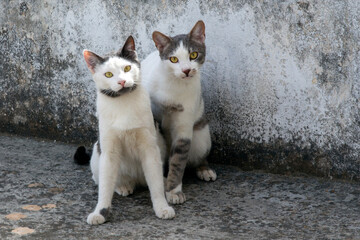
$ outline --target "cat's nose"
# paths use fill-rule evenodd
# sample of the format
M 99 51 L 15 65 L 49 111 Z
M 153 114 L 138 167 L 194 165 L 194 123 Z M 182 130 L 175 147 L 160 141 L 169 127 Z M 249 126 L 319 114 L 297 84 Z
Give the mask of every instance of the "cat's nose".
M 117 82 L 119 83 L 118 84 L 122 86 L 123 88 L 126 82 L 125 80 L 121 80 Z
M 191 70 L 192 69 L 182 69 L 182 72 L 186 74 L 187 78 L 188 77 Z

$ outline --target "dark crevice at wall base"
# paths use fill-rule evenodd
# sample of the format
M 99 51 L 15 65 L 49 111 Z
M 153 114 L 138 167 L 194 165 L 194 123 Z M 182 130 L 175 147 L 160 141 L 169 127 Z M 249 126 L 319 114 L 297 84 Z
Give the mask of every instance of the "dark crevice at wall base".
M 359 163 L 347 155 L 347 147 L 343 146 L 339 149 L 333 149 L 330 151 L 325 151 L 312 145 L 308 148 L 301 148 L 294 144 L 278 141 L 272 144 L 256 143 L 239 139 L 241 140 L 222 141 L 218 143 L 213 142 L 213 147 L 208 160 L 213 163 L 217 163 L 228 164 L 240 167 L 243 171 L 260 170 L 264 170 L 271 173 L 280 174 L 286 174 L 303 173 L 315 176 L 333 179 L 333 178 L 360 181 L 360 168 Z M 233 144 L 235 142 L 238 144 Z
M 360 168 L 356 161 L 349 161 L 346 155 L 347 149 L 344 145 L 342 149 L 335 149 L 331 151 L 323 151 L 317 147 L 301 148 L 294 144 L 278 141 L 274 144 L 267 144 L 255 143 L 240 139 L 236 140 L 235 139 L 219 142 L 213 142 L 213 146 L 208 159 L 210 163 L 215 163 L 236 166 L 245 171 L 260 170 L 276 174 L 283 174 L 290 175 L 298 173 L 303 173 L 314 176 L 334 179 L 332 178 L 356 181 L 360 181 Z M 49 131 L 49 127 L 38 128 L 27 125 L 18 125 L 0 124 L 0 132 L 18 135 L 28 137 L 56 140 L 61 142 L 87 146 L 91 146 L 97 139 L 97 133 L 92 129 L 84 129 L 77 131 L 69 132 L 65 134 L 56 130 Z
M 58 131 L 55 127 L 51 128 L 48 128 L 44 126 L 40 127 L 37 127 L 33 125 L 26 125 L 20 124 L 15 126 L 13 125 L 0 123 L 0 132 L 22 136 L 27 137 L 39 138 L 43 139 L 54 140 L 66 143 L 90 146 L 97 140 L 97 132 L 93 129 L 87 128 L 77 131 L 72 131 L 62 132 Z

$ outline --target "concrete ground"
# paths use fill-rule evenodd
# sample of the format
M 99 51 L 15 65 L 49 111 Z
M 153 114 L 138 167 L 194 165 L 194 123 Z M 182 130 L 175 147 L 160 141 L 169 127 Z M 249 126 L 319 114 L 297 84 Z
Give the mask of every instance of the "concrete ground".
M 360 208 L 359 204 L 360 188 L 359 183 L 336 180 L 328 180 L 303 176 L 285 176 L 254 172 L 244 172 L 234 167 L 219 165 L 212 166 L 217 170 L 218 180 L 212 183 L 208 183 L 197 180 L 190 171 L 186 176 L 184 182 L 184 191 L 189 199 L 185 204 L 175 206 L 176 218 L 172 220 L 162 220 L 155 217 L 147 189 L 139 189 L 129 197 L 122 197 L 114 195 L 111 222 L 98 226 L 91 226 L 86 223 L 86 218 L 96 205 L 97 197 L 97 190 L 92 180 L 89 166 L 79 166 L 73 163 L 72 156 L 77 146 L 60 143 L 18 137 L 0 134 L 0 239 L 360 239 Z

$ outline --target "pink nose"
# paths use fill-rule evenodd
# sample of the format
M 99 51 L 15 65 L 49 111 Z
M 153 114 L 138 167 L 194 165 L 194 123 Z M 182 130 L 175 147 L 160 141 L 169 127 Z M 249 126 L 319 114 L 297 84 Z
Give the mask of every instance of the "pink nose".
M 122 81 L 118 81 L 118 84 L 122 86 L 123 88 L 126 82 L 125 80 L 120 80 Z
M 187 75 L 185 76 L 189 76 L 189 74 L 191 70 L 192 69 L 184 69 L 181 71 Z

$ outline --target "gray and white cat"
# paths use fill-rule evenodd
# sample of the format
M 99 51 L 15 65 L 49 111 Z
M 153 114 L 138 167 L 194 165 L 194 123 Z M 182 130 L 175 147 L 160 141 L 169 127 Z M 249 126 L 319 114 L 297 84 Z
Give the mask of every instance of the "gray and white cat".
M 165 188 L 168 202 L 175 204 L 183 203 L 186 199 L 182 189 L 182 181 L 184 170 L 186 165 L 196 167 L 197 176 L 201 179 L 207 181 L 216 180 L 217 176 L 214 170 L 210 169 L 206 158 L 209 153 L 211 146 L 211 142 L 208 122 L 204 114 L 204 103 L 201 93 L 200 68 L 204 62 L 206 53 L 205 38 L 205 25 L 203 21 L 198 21 L 189 33 L 172 37 L 167 36 L 159 32 L 155 31 L 152 36 L 158 51 L 152 53 L 142 62 L 143 82 L 145 87 L 149 91 L 152 103 L 152 108 L 155 119 L 161 123 L 167 141 L 169 158 L 169 171 Z
M 94 212 L 89 215 L 86 221 L 90 224 L 103 224 L 107 219 L 114 191 L 123 196 L 130 195 L 137 184 L 148 185 L 150 192 L 154 210 L 158 218 L 169 219 L 175 216 L 174 208 L 169 207 L 165 198 L 162 166 L 164 158 L 161 157 L 161 148 L 164 157 L 165 142 L 155 128 L 151 108 L 149 95 L 141 84 L 140 66 L 135 49 L 134 39 L 130 36 L 120 51 L 106 57 L 101 57 L 85 49 L 83 53 L 88 67 L 91 72 L 97 88 L 97 109 L 99 124 L 99 141 L 95 143 L 91 159 L 91 168 L 94 180 L 98 187 L 98 202 Z

